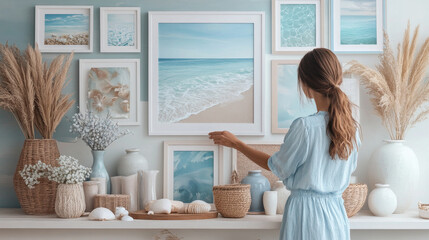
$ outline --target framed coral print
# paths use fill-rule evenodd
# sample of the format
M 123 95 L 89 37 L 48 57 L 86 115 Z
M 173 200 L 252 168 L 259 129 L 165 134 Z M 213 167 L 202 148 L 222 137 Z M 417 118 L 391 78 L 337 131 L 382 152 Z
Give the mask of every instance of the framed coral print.
M 100 52 L 140 52 L 141 48 L 141 36 L 140 7 L 100 7 Z
M 222 147 L 214 144 L 209 141 L 166 141 L 164 145 L 164 198 L 181 201 L 185 203 L 189 203 L 195 200 L 202 200 L 210 204 L 214 204 L 212 190 L 213 186 L 221 184 L 219 180 L 222 176 L 223 163 L 222 158 L 223 154 Z
M 149 113 L 149 135 L 206 135 L 211 131 L 225 129 L 239 135 L 263 135 L 264 123 L 263 104 L 264 28 L 264 13 L 260 12 L 149 12 Z
M 317 112 L 316 106 L 314 101 L 308 101 L 303 93 L 300 94 L 298 86 L 298 79 L 297 72 L 299 61 L 297 60 L 274 60 L 271 62 L 272 68 L 272 133 L 286 133 L 292 123 L 296 118 L 310 115 Z
M 39 5 L 35 7 L 35 43 L 38 45 L 41 52 L 93 52 L 93 6 L 43 6 Z
M 333 0 L 331 6 L 331 47 L 334 52 L 339 53 L 379 53 L 383 51 L 384 0 Z
M 323 24 L 324 0 L 272 0 L 272 54 L 305 53 L 315 48 L 323 46 Z
M 121 125 L 140 125 L 140 59 L 79 59 L 79 107 L 81 112 L 85 112 L 87 109 L 94 113 L 102 115 L 110 114 L 111 117 Z

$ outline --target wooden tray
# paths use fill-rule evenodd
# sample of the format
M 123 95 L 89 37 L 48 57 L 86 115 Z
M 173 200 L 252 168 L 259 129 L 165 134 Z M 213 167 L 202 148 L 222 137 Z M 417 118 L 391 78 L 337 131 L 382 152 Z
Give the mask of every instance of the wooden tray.
M 130 216 L 135 219 L 154 220 L 191 220 L 206 219 L 217 218 L 218 216 L 218 212 L 216 211 L 211 211 L 207 213 L 195 214 L 181 214 L 177 213 L 167 214 L 158 214 L 148 215 L 146 211 L 142 210 L 130 213 Z

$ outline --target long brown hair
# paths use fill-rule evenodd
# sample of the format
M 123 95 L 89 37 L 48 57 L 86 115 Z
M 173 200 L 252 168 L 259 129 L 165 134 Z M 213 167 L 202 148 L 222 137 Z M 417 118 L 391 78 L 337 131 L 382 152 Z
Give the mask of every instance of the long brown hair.
M 304 91 L 303 85 L 325 96 L 331 101 L 328 109 L 329 119 L 327 126 L 327 133 L 331 140 L 329 148 L 329 154 L 334 159 L 337 155 L 340 159 L 347 160 L 353 149 L 356 143 L 356 132 L 358 127 L 358 123 L 354 119 L 352 115 L 352 104 L 345 93 L 339 87 L 342 82 L 342 68 L 340 63 L 335 54 L 328 49 L 322 48 L 316 48 L 305 55 L 300 62 L 298 69 L 298 85 Z

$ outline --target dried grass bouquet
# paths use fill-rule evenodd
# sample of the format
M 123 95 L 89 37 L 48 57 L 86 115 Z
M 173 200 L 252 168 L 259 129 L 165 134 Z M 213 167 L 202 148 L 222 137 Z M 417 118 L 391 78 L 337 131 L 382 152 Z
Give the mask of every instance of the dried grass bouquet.
M 379 57 L 380 62 L 374 70 L 355 61 L 350 62 L 351 67 L 345 72 L 360 75 L 363 84 L 372 96 L 371 100 L 374 107 L 388 131 L 391 139 L 398 140 L 403 140 L 407 130 L 426 117 L 429 112 L 429 106 L 423 105 L 429 101 L 429 81 L 425 81 L 424 77 L 429 64 L 429 38 L 427 38 L 419 51 L 415 53 L 417 46 L 417 39 L 419 31 L 419 25 L 415 30 L 410 43 L 410 24 L 408 21 L 408 25 L 404 35 L 402 44 L 398 44 L 396 58 L 390 45 L 388 35 L 385 33 L 384 47 L 384 51 Z

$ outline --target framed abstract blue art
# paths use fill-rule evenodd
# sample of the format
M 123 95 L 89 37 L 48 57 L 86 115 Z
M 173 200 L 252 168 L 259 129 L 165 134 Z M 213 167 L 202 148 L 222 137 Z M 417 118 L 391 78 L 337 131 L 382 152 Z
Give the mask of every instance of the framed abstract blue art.
M 323 22 L 324 0 L 272 0 L 272 53 L 275 54 L 300 53 L 304 53 L 318 47 L 323 47 Z
M 331 6 L 331 49 L 337 53 L 379 53 L 383 51 L 383 36 L 384 14 L 384 0 L 333 0 Z
M 220 184 L 220 180 L 223 176 L 222 175 L 223 163 L 222 158 L 223 154 L 222 147 L 214 144 L 208 141 L 166 141 L 164 145 L 164 198 L 181 201 L 185 203 L 189 203 L 195 200 L 202 200 L 213 205 L 213 197 L 212 190 L 213 186 Z

